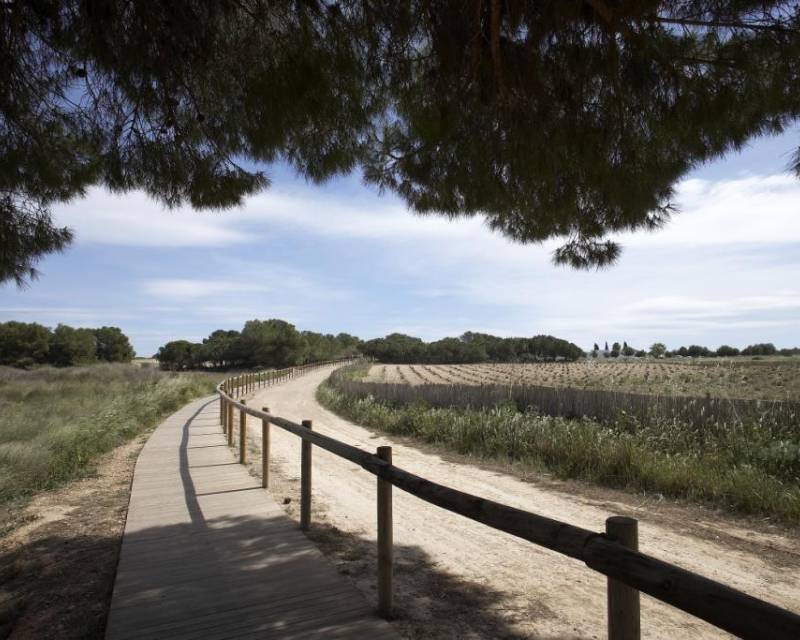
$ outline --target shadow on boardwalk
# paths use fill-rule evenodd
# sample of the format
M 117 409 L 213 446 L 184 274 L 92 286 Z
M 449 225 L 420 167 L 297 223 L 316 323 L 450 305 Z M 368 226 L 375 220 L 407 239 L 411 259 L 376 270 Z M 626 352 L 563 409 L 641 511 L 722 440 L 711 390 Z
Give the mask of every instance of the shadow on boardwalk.
M 257 635 L 292 638 L 333 638 L 356 637 L 391 637 L 392 632 L 374 616 L 375 597 L 362 598 L 353 588 L 352 579 L 369 595 L 374 585 L 374 542 L 346 535 L 326 525 L 313 525 L 311 536 L 331 557 L 339 572 L 323 559 L 290 519 L 232 457 L 222 440 L 213 403 L 195 402 L 172 416 L 155 433 L 140 457 L 121 555 L 117 536 L 50 535 L 0 556 L 0 637 L 25 638 L 41 637 L 78 638 L 104 638 L 111 598 L 108 581 L 86 573 L 88 554 L 100 554 L 109 561 L 102 571 L 113 573 L 118 553 L 120 561 L 108 631 L 111 638 L 123 638 L 134 634 L 148 637 L 215 638 Z M 515 631 L 502 593 L 441 571 L 422 548 L 396 545 L 396 628 L 409 637 L 442 638 L 530 638 Z M 515 615 L 549 617 L 551 613 L 532 607 Z M 172 474 L 173 482 L 164 488 L 161 478 Z M 56 559 L 51 563 L 36 562 L 42 556 Z
M 367 581 L 366 568 L 373 565 L 374 547 L 369 541 L 345 535 L 329 526 L 317 527 L 312 536 L 330 551 L 334 547 L 347 550 L 348 562 L 340 567 L 338 579 L 317 584 L 313 590 L 304 588 L 297 567 L 319 560 L 292 546 L 264 542 L 262 534 L 266 523 L 259 517 L 209 522 L 214 534 L 196 546 L 185 546 L 185 526 L 152 527 L 131 536 L 126 543 L 136 547 L 158 545 L 163 551 L 150 563 L 141 563 L 117 588 L 125 603 L 118 611 L 120 621 L 146 629 L 148 637 L 169 637 L 176 612 L 183 612 L 194 621 L 180 628 L 189 637 L 237 636 L 236 630 L 260 620 L 265 634 L 280 630 L 288 636 L 337 638 L 352 637 L 352 628 L 341 605 L 345 572 Z M 97 536 L 71 537 L 52 536 L 0 556 L 0 578 L 4 597 L 11 596 L 0 620 L 0 637 L 35 638 L 46 628 L 51 638 L 104 638 L 106 617 L 112 593 L 96 591 L 96 576 L 85 574 L 86 554 L 102 554 L 110 559 L 117 555 L 117 539 Z M 465 581 L 437 569 L 429 556 L 419 547 L 396 546 L 396 555 L 404 560 L 396 566 L 396 626 L 403 636 L 434 638 L 531 638 L 510 628 L 502 594 L 484 585 Z M 66 547 L 70 550 L 50 568 L 35 563 L 36 554 L 55 554 Z M 238 606 L 251 591 L 264 599 L 258 605 Z M 219 582 L 218 562 L 231 563 L 225 581 Z M 168 587 L 154 587 L 154 577 L 169 573 Z M 149 601 L 147 620 L 136 620 L 140 604 Z M 305 606 L 295 605 L 312 597 L 313 617 Z M 361 620 L 363 609 L 353 610 L 353 625 Z M 38 579 L 32 583 L 27 571 L 39 571 Z M 323 626 L 327 615 L 336 628 Z M 210 599 L 208 584 L 215 583 Z M 18 626 L 23 618 L 30 622 Z M 374 597 L 367 604 L 374 607 Z

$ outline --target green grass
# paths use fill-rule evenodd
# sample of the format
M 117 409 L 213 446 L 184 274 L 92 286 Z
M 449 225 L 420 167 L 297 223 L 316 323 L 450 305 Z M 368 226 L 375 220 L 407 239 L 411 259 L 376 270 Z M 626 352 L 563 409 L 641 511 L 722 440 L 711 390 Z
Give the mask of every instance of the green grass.
M 500 406 L 488 409 L 432 408 L 421 403 L 393 406 L 371 398 L 359 399 L 347 396 L 326 383 L 318 389 L 318 400 L 335 413 L 360 424 L 394 434 L 412 437 L 462 453 L 493 460 L 511 460 L 533 470 L 544 470 L 562 478 L 575 478 L 617 488 L 656 493 L 713 505 L 734 511 L 771 517 L 788 524 L 800 525 L 800 433 L 775 425 L 753 424 L 732 429 L 703 430 L 676 423 L 643 425 L 623 415 L 614 424 L 601 424 L 592 420 L 541 416 L 532 411 L 520 412 L 515 406 Z
M 143 432 L 192 399 L 213 392 L 215 377 L 199 373 L 173 374 L 127 365 L 96 365 L 63 369 L 45 368 L 29 371 L 0 368 L 0 504 L 29 496 L 38 491 L 52 488 L 89 471 L 97 457 Z

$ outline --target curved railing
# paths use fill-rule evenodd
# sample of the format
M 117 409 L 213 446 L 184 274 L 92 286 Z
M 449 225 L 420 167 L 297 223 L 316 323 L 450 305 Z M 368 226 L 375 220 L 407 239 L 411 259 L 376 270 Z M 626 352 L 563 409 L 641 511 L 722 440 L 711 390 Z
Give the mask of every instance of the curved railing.
M 262 445 L 263 485 L 269 486 L 269 427 L 275 425 L 301 438 L 301 527 L 306 531 L 310 525 L 311 503 L 311 446 L 317 446 L 358 465 L 378 478 L 378 582 L 379 612 L 387 618 L 391 615 L 392 538 L 391 487 L 395 486 L 419 498 L 449 511 L 581 561 L 590 568 L 608 577 L 608 630 L 610 639 L 634 640 L 640 636 L 639 592 L 643 592 L 742 638 L 800 639 L 800 616 L 718 582 L 639 552 L 636 519 L 614 517 L 607 519 L 605 532 L 596 532 L 459 491 L 408 472 L 392 464 L 390 447 L 382 447 L 374 454 L 313 431 L 311 420 L 297 423 L 247 405 L 242 396 L 250 391 L 324 367 L 349 363 L 353 359 L 342 359 L 232 377 L 222 382 L 217 389 L 220 399 L 220 419 L 229 444 L 233 444 L 233 409 L 239 412 L 239 461 L 246 463 L 246 414 L 262 420 Z

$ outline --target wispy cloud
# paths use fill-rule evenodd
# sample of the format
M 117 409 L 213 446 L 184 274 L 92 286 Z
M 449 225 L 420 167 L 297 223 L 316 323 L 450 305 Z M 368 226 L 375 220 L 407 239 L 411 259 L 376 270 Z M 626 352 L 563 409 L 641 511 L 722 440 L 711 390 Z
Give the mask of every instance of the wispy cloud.
M 99 189 L 91 189 L 87 198 L 55 207 L 57 222 L 75 228 L 79 242 L 162 247 L 218 247 L 258 241 L 266 232 L 287 229 L 320 236 L 391 241 L 419 241 L 449 251 L 448 246 L 463 239 L 485 249 L 486 242 L 504 250 L 496 258 L 506 260 L 531 252 L 531 247 L 514 245 L 489 230 L 481 216 L 451 220 L 435 215 L 420 216 L 409 212 L 397 198 L 390 196 L 380 197 L 366 190 L 358 196 L 294 185 L 292 190 L 277 188 L 248 198 L 243 206 L 222 212 L 197 212 L 188 207 L 167 210 L 141 192 L 118 195 Z M 678 185 L 676 199 L 679 212 L 664 229 L 651 233 L 622 234 L 618 239 L 626 246 L 717 245 L 740 243 L 763 243 L 780 244 L 800 242 L 797 204 L 800 200 L 800 181 L 789 175 L 770 175 L 716 181 L 689 179 Z M 556 240 L 545 245 L 549 249 L 558 244 Z
M 176 301 L 189 299 L 210 298 L 223 294 L 234 294 L 254 292 L 263 290 L 262 286 L 252 283 L 220 280 L 182 279 L 168 278 L 166 279 L 154 279 L 146 281 L 142 284 L 142 289 L 145 294 Z
M 788 173 L 764 176 L 751 176 L 735 179 L 714 181 L 699 179 L 688 179 L 678 186 L 675 200 L 679 211 L 664 229 L 651 233 L 626 234 L 619 239 L 628 246 L 679 245 L 699 246 L 754 243 L 763 244 L 783 244 L 800 242 L 800 223 L 798 205 L 800 201 L 800 180 Z
M 198 212 L 185 207 L 169 211 L 140 191 L 124 194 L 113 194 L 103 189 L 95 188 L 90 190 L 86 198 L 55 206 L 54 217 L 57 223 L 74 229 L 78 243 L 102 244 L 149 247 L 216 247 L 247 242 L 253 239 L 245 233 L 232 227 L 222 212 Z
M 68 255 L 54 257 L 58 278 L 52 278 L 44 264 L 45 277 L 28 292 L 2 291 L 1 317 L 90 325 L 115 322 L 139 338 L 142 352 L 151 352 L 165 340 L 180 337 L 199 339 L 217 327 L 239 328 L 249 318 L 283 317 L 305 328 L 327 331 L 349 331 L 368 337 L 401 330 L 431 339 L 475 329 L 505 335 L 555 334 L 588 346 L 599 340 L 624 340 L 641 346 L 654 341 L 744 344 L 755 341 L 796 342 L 800 318 L 800 291 L 796 284 L 800 266 L 800 181 L 783 174 L 719 180 L 689 179 L 678 186 L 677 203 L 680 211 L 663 231 L 621 235 L 626 250 L 617 266 L 601 272 L 578 272 L 552 266 L 550 252 L 558 240 L 539 246 L 522 246 L 488 231 L 481 217 L 456 220 L 410 214 L 397 198 L 379 196 L 348 181 L 316 189 L 297 181 L 278 183 L 273 189 L 248 199 L 242 207 L 224 212 L 167 211 L 140 192 L 117 196 L 95 188 L 86 199 L 55 208 L 58 221 L 76 228 L 79 243 Z

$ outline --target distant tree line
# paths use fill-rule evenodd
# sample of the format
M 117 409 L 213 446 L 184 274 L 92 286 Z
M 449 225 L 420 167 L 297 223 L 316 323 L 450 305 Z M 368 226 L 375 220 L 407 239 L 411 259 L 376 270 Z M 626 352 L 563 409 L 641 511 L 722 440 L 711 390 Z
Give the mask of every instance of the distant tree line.
M 418 338 L 398 333 L 394 333 L 382 338 L 366 341 L 361 347 L 363 354 L 386 363 L 415 363 L 448 364 L 490 362 L 524 362 L 566 360 L 576 360 L 584 355 L 583 350 L 573 343 L 547 335 L 540 335 L 529 338 L 519 337 L 503 338 L 483 333 L 467 332 L 458 338 L 450 337 L 428 343 Z
M 708 348 L 696 345 L 691 345 L 688 347 L 681 347 L 673 351 L 667 353 L 671 356 L 698 357 L 730 357 L 739 355 L 746 356 L 761 356 L 782 355 L 787 356 L 800 355 L 800 348 L 787 348 L 777 349 L 773 343 L 757 343 L 740 349 L 727 345 L 723 345 L 715 350 L 709 350 Z
M 45 364 L 57 366 L 68 366 L 101 362 L 130 362 L 135 353 L 127 336 L 118 327 L 84 328 L 74 328 L 60 323 L 54 330 L 40 324 L 11 321 L 0 324 L 0 365 L 7 365 L 24 368 Z
M 358 353 L 362 341 L 356 337 L 343 332 L 336 335 L 318 333 L 311 331 L 298 331 L 294 325 L 279 319 L 247 321 L 241 331 L 217 329 L 200 343 L 183 340 L 171 341 L 160 347 L 156 356 L 161 368 L 171 370 L 200 369 L 218 369 L 266 367 L 281 368 L 311 362 L 349 356 Z
M 439 363 L 522 362 L 562 360 L 576 360 L 584 355 L 582 349 L 573 343 L 550 336 L 537 336 L 530 338 L 501 338 L 487 334 L 468 332 L 457 338 L 451 337 L 428 343 L 419 338 L 397 333 L 365 342 L 347 333 L 323 334 L 310 331 L 299 331 L 291 324 L 282 320 L 249 320 L 242 330 L 217 330 L 201 342 L 182 340 L 171 341 L 160 348 L 156 356 L 162 368 L 176 370 L 199 368 L 227 369 L 231 368 L 282 367 L 360 354 L 388 363 Z
M 725 344 L 714 350 L 698 345 L 682 346 L 670 352 L 663 343 L 654 343 L 648 351 L 631 348 L 625 341 L 622 346 L 617 342 L 613 343 L 610 350 L 606 341 L 605 348 L 602 352 L 604 356 L 615 358 L 621 356 L 630 356 L 643 357 L 648 355 L 655 358 L 670 357 L 717 357 L 750 356 L 760 356 L 781 355 L 785 356 L 800 355 L 800 348 L 786 348 L 778 349 L 771 343 L 761 343 L 750 345 L 742 349 L 735 348 Z M 590 355 L 597 358 L 601 352 L 599 346 L 596 342 Z

